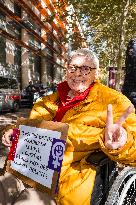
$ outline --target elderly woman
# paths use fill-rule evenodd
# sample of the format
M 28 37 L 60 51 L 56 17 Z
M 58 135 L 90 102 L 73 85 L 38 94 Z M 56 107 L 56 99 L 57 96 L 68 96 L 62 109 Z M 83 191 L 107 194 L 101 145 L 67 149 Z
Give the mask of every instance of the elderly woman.
M 91 193 L 92 195 L 96 174 L 96 168 L 88 163 L 87 163 L 86 158 L 92 153 L 101 150 L 113 160 L 124 164 L 128 164 L 134 166 L 136 165 L 136 153 L 135 149 L 136 145 L 136 118 L 132 104 L 124 95 L 101 84 L 98 79 L 99 61 L 94 53 L 86 49 L 80 49 L 72 53 L 68 62 L 66 73 L 66 81 L 59 84 L 57 92 L 49 96 L 44 97 L 40 99 L 35 103 L 30 115 L 30 119 L 41 119 L 55 121 L 59 121 L 69 124 L 69 128 L 65 153 L 59 181 L 59 190 L 57 198 L 55 200 L 58 205 L 90 205 Z M 9 130 L 3 137 L 3 143 L 9 147 L 10 144 L 9 138 L 13 131 Z

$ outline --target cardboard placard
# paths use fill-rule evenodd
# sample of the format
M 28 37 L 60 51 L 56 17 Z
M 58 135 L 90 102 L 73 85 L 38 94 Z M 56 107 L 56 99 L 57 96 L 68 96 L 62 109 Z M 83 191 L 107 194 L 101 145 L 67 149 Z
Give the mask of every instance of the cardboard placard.
M 64 123 L 40 120 L 35 120 L 21 119 L 16 122 L 20 131 L 19 139 L 17 145 L 15 156 L 13 161 L 8 161 L 7 171 L 13 174 L 32 187 L 37 189 L 41 191 L 44 191 L 53 196 L 57 195 L 57 188 L 59 177 L 59 173 L 60 173 L 63 156 L 65 150 L 66 138 L 68 130 L 68 125 Z

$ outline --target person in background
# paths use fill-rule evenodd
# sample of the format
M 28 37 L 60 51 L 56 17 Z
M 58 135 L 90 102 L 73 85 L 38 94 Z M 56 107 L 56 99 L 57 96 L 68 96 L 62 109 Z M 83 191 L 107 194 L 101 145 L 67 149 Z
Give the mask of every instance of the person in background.
M 54 201 L 58 205 L 94 205 L 93 202 L 90 202 L 95 182 L 96 174 L 96 168 L 86 161 L 90 154 L 101 150 L 111 159 L 120 163 L 132 166 L 136 166 L 136 119 L 134 107 L 126 97 L 120 93 L 100 83 L 99 78 L 99 63 L 98 59 L 94 53 L 87 49 L 79 49 L 76 51 L 72 52 L 69 58 L 66 73 L 66 79 L 67 80 L 57 85 L 57 92 L 53 93 L 52 95 L 41 98 L 35 103 L 30 114 L 30 119 L 40 119 L 52 121 L 58 121 L 69 124 L 66 146 L 58 187 L 58 194 Z M 10 137 L 13 132 L 12 128 L 5 133 L 2 139 L 3 143 L 7 146 L 11 145 Z
M 126 52 L 125 67 L 125 74 L 124 83 L 122 87 L 122 93 L 128 97 L 131 101 L 135 107 L 136 109 L 136 38 L 133 39 L 132 38 L 128 44 Z
M 31 93 L 34 92 L 35 92 L 35 87 L 32 82 L 33 81 L 29 81 L 29 85 L 26 87 L 26 91 Z
M 29 99 L 31 106 L 33 105 L 34 95 L 35 91 L 36 93 L 36 88 L 33 84 L 32 81 L 29 81 L 29 84 L 26 88 L 26 92 L 29 98 Z

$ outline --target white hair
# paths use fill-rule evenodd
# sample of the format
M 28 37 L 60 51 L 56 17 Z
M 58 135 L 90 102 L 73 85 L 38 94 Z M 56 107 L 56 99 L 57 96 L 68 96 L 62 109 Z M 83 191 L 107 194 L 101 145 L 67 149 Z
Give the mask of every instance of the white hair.
M 70 63 L 70 61 L 71 61 L 73 57 L 80 56 L 84 56 L 90 59 L 93 63 L 96 68 L 99 69 L 99 61 L 96 55 L 93 51 L 90 50 L 85 48 L 80 48 L 82 49 L 78 49 L 76 50 L 71 52 L 68 58 L 68 63 Z

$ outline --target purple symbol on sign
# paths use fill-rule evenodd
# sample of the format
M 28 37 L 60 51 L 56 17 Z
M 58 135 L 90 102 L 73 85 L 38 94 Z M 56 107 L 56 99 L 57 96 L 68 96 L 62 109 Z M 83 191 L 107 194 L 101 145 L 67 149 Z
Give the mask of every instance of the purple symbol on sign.
M 51 148 L 48 164 L 48 168 L 54 170 L 58 172 L 60 172 L 61 167 L 63 158 L 64 150 L 65 150 L 65 146 L 66 142 L 63 140 L 53 138 L 52 146 Z

